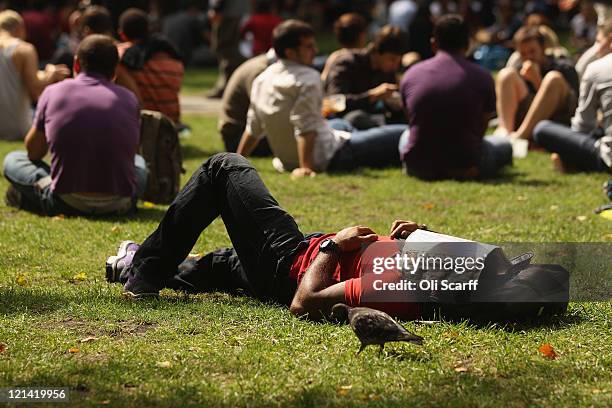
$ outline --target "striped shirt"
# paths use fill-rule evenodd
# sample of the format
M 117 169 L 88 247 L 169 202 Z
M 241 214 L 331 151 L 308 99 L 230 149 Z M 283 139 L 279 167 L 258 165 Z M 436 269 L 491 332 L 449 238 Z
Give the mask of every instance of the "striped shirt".
M 132 70 L 126 69 L 134 80 L 140 92 L 142 105 L 143 109 L 158 111 L 167 116 L 177 124 L 180 119 L 180 115 L 179 94 L 184 74 L 184 67 L 182 62 L 170 57 L 166 52 L 157 52 L 144 65 L 141 70 Z M 134 45 L 130 42 L 118 44 L 119 57 L 122 58 L 125 51 Z

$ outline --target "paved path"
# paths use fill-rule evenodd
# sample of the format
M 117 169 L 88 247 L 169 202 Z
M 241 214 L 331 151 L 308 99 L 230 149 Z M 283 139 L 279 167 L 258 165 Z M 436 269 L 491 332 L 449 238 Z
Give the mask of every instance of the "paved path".
M 195 95 L 180 95 L 181 113 L 190 114 L 204 114 L 217 116 L 221 108 L 221 99 L 210 99 L 203 96 Z

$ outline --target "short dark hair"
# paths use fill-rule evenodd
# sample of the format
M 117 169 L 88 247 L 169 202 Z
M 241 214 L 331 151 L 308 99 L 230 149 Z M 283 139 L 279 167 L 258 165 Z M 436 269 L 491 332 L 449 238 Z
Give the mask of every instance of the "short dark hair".
M 467 49 L 469 45 L 469 28 L 467 24 L 460 15 L 453 14 L 449 14 L 441 17 L 436 23 L 434 27 L 433 34 L 439 49 L 450 52 L 457 52 L 464 49 Z
M 112 32 L 113 28 L 112 18 L 110 12 L 104 6 L 88 6 L 83 12 L 79 20 L 80 33 L 87 26 L 91 32 L 91 33 L 100 34 Z
M 119 22 L 119 27 L 128 39 L 140 40 L 148 38 L 149 33 L 149 27 L 148 16 L 143 10 L 136 8 L 129 8 L 120 15 Z
M 387 53 L 402 55 L 408 50 L 408 35 L 406 32 L 395 26 L 387 25 L 380 30 L 375 37 L 372 47 L 374 51 L 380 54 Z
M 353 13 L 345 13 L 338 18 L 334 24 L 334 33 L 339 43 L 346 48 L 354 48 L 357 44 L 360 35 L 366 31 L 367 25 L 366 21 L 360 14 L 352 12 Z
M 88 73 L 99 73 L 110 79 L 114 76 L 119 58 L 117 49 L 113 39 L 108 36 L 98 34 L 94 34 L 88 36 L 81 41 L 76 54 L 82 70 Z
M 285 58 L 286 54 L 285 53 L 287 49 L 294 49 L 299 47 L 302 38 L 307 37 L 314 37 L 314 31 L 309 24 L 299 20 L 291 19 L 285 21 L 276 27 L 273 32 L 273 47 L 277 56 L 280 58 Z
M 540 45 L 545 46 L 545 39 L 540 30 L 539 26 L 522 26 L 515 34 L 513 39 L 515 46 L 533 40 L 537 41 Z

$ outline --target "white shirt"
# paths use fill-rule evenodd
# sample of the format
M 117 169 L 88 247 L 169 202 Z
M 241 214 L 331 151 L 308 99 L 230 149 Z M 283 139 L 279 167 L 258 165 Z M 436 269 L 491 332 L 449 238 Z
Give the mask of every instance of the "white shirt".
M 311 67 L 284 59 L 280 59 L 265 70 L 254 80 L 251 91 L 251 104 L 248 112 L 246 130 L 254 137 L 260 139 L 266 136 L 272 151 L 282 162 L 285 169 L 293 169 L 299 167 L 299 161 L 296 138 L 305 133 L 315 132 L 313 155 L 313 170 L 320 172 L 325 170 L 334 155 L 350 137 L 349 133 L 332 130 L 321 114 L 323 94 L 322 85 L 319 73 Z
M 578 132 L 589 133 L 595 129 L 598 125 L 598 111 L 601 111 L 602 115 L 601 125 L 606 135 L 597 142 L 599 146 L 602 159 L 609 167 L 612 167 L 612 53 L 609 54 L 589 64 L 586 69 L 580 84 L 580 90 L 579 103 L 575 115 L 572 119 L 572 129 Z

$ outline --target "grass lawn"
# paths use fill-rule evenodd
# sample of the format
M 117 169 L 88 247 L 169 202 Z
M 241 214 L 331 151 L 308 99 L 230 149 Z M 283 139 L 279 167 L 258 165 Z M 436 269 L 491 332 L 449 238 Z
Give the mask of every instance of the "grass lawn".
M 406 325 L 426 339 L 424 347 L 391 343 L 383 356 L 374 347 L 357 356 L 358 342 L 348 327 L 299 321 L 285 309 L 244 298 L 215 293 L 187 297 L 167 290 L 159 301 L 131 302 L 122 299 L 120 286 L 105 283 L 103 264 L 121 239 L 143 240 L 160 220 L 165 207 L 141 208 L 134 219 L 45 218 L 16 211 L 1 204 L 0 212 L 0 322 L 0 352 L 0 386 L 67 386 L 73 405 L 108 404 L 112 406 L 353 406 L 368 404 L 382 406 L 612 406 L 612 307 L 610 303 L 572 303 L 567 314 L 542 327 L 474 327 L 464 324 Z M 592 214 L 593 208 L 605 202 L 600 187 L 606 175 L 559 175 L 552 171 L 546 154 L 533 152 L 494 182 L 423 182 L 401 175 L 399 169 L 365 170 L 352 174 L 294 181 L 273 171 L 268 159 L 253 160 L 271 191 L 305 231 L 333 231 L 359 222 L 384 234 L 394 218 L 406 218 L 426 223 L 434 230 L 482 241 L 556 242 L 561 241 L 609 241 L 612 223 Z M 221 149 L 214 118 L 191 116 L 184 119 L 193 126 L 193 136 L 183 143 L 188 175 L 206 158 Z M 202 252 L 230 244 L 221 221 L 216 221 L 200 239 L 193 252 Z M 550 342 L 559 356 L 554 360 L 545 359 L 537 347 Z M 21 144 L 0 142 L 0 158 Z M 2 177 L 0 189 L 3 195 L 8 183 Z

